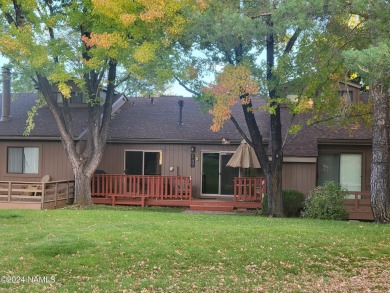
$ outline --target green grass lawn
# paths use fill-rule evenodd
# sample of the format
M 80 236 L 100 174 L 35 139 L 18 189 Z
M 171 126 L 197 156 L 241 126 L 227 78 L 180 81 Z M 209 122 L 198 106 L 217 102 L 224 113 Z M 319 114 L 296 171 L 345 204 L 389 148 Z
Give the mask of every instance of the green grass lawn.
M 184 213 L 180 209 L 154 208 L 125 208 L 95 207 L 91 209 L 72 209 L 33 211 L 0 210 L 0 291 L 13 292 L 320 292 L 390 292 L 390 226 L 370 223 L 325 221 L 300 219 L 272 219 L 258 216 Z

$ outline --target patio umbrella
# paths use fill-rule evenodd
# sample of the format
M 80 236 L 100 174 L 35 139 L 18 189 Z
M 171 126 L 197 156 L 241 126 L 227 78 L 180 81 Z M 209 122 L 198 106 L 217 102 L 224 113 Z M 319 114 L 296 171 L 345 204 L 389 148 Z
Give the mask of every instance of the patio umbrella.
M 260 164 L 256 156 L 255 152 L 253 148 L 247 144 L 245 140 L 242 140 L 242 141 L 233 155 L 229 161 L 228 160 L 227 166 L 233 167 L 248 168 L 260 168 Z

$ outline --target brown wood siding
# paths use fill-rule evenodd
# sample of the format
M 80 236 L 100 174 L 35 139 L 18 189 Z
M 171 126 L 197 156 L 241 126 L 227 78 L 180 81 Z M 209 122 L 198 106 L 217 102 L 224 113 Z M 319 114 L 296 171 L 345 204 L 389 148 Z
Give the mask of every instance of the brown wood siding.
M 223 152 L 225 151 L 234 152 L 239 145 L 207 145 L 185 144 L 117 144 L 109 143 L 106 147 L 104 155 L 98 169 L 103 170 L 109 174 L 124 174 L 124 154 L 126 150 L 131 150 L 146 151 L 150 150 L 162 152 L 162 175 L 167 176 L 191 176 L 193 183 L 193 192 L 194 196 L 200 196 L 201 180 L 201 156 L 202 152 Z M 191 146 L 195 146 L 195 167 L 191 169 Z M 171 173 L 170 167 L 175 168 Z
M 312 189 L 316 186 L 316 163 L 292 163 L 288 162 L 283 164 L 283 189 L 290 189 L 297 190 L 301 192 L 306 195 L 308 195 Z
M 40 181 L 44 175 L 50 175 L 52 181 L 55 180 L 72 180 L 74 176 L 71 166 L 66 156 L 61 142 L 52 142 L 10 141 L 0 141 L 0 179 L 6 181 L 24 181 L 33 182 Z M 7 174 L 7 147 L 39 147 L 39 167 L 38 174 Z
M 150 150 L 162 152 L 162 175 L 167 176 L 191 176 L 193 183 L 193 193 L 194 197 L 198 197 L 201 193 L 201 156 L 203 152 L 233 152 L 237 149 L 238 145 L 216 145 L 176 144 L 117 144 L 109 143 L 106 147 L 104 156 L 98 169 L 103 170 L 109 174 L 124 174 L 124 151 L 129 150 L 147 151 Z M 315 187 L 316 181 L 316 163 L 284 163 L 283 176 L 283 189 L 294 189 L 302 192 L 306 195 Z M 195 167 L 191 169 L 191 146 L 195 146 Z M 170 172 L 170 167 L 174 167 L 174 171 Z

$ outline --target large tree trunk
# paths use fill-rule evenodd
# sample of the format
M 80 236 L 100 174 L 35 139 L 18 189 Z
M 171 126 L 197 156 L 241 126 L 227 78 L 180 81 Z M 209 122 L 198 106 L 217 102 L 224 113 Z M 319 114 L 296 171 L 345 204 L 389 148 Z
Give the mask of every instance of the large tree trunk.
M 93 204 L 91 197 L 91 176 L 84 174 L 82 168 L 74 170 L 75 180 L 75 193 L 74 204 L 79 205 L 89 205 Z
M 266 174 L 268 181 L 268 187 L 267 191 L 268 195 L 268 216 L 275 217 L 283 217 L 284 215 L 283 209 L 282 188 L 282 179 L 283 157 L 281 116 L 279 103 L 275 101 L 277 97 L 276 92 L 277 82 L 273 70 L 274 70 L 275 54 L 275 42 L 272 30 L 267 36 L 266 42 L 267 58 L 267 80 L 269 83 L 269 97 L 271 100 L 271 107 L 275 107 L 275 113 L 270 115 L 271 140 L 272 154 L 272 160 L 270 163 L 270 168 L 265 169 Z M 273 24 L 271 20 L 269 20 L 268 24 L 271 30 L 273 28 Z
M 387 91 L 383 84 L 376 84 L 371 89 L 374 106 L 374 119 L 372 151 L 371 180 L 371 206 L 375 222 L 380 223 L 389 223 L 390 221 L 389 211 L 390 205 L 390 179 L 389 166 L 390 162 L 389 147 L 389 137 L 390 123 L 389 119 L 390 103 Z
M 268 216 L 273 217 L 284 217 L 283 203 L 282 190 L 282 167 L 283 163 L 281 158 L 275 158 L 270 164 L 272 165 L 269 173 L 268 171 L 266 175 L 267 181 L 268 209 Z
M 76 146 L 77 142 L 74 137 L 72 130 L 72 125 L 71 116 L 66 107 L 67 103 L 64 103 L 62 108 L 59 107 L 55 100 L 52 99 L 52 90 L 48 79 L 37 73 L 38 86 L 43 95 L 56 122 L 67 157 L 70 162 L 74 172 L 75 186 L 75 197 L 74 204 L 85 205 L 89 205 L 93 203 L 91 197 L 91 178 L 98 166 L 102 158 L 106 144 L 109 126 L 111 119 L 112 105 L 113 101 L 116 75 L 116 63 L 113 59 L 108 62 L 109 67 L 108 74 L 108 83 L 106 93 L 106 99 L 102 110 L 98 103 L 88 105 L 87 142 L 85 149 L 78 149 Z M 98 92 L 100 94 L 98 74 L 94 72 L 90 72 L 84 76 L 87 85 L 89 98 L 95 100 L 100 98 Z

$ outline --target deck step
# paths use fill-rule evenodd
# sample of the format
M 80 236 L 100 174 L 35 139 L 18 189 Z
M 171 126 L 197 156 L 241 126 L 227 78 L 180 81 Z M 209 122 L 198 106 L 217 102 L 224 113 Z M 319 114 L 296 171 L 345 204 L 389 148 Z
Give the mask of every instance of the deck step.
M 373 215 L 371 211 L 368 212 L 368 211 L 349 211 L 349 219 L 354 220 L 374 220 L 374 219 Z
M 138 199 L 134 199 L 118 198 L 120 199 L 116 199 L 115 204 L 118 205 L 142 205 L 142 200 Z
M 107 198 L 102 198 L 92 197 L 92 200 L 94 204 L 111 204 L 111 199 Z
M 211 211 L 224 211 L 229 212 L 234 210 L 234 208 L 233 206 L 229 206 L 215 205 L 216 206 L 210 205 L 209 206 L 203 205 L 190 205 L 190 210 L 194 210 Z

